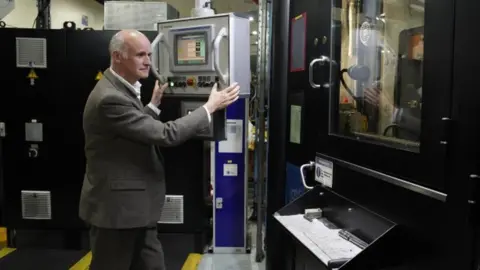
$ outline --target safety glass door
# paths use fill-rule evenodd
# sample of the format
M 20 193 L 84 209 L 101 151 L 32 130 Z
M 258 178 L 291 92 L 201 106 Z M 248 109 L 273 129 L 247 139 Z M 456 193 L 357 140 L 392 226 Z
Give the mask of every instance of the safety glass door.
M 453 22 L 452 1 L 414 0 L 331 0 L 331 14 L 330 50 L 313 61 L 310 66 L 329 66 L 329 74 L 325 80 L 313 83 L 311 88 L 326 89 L 329 97 L 329 122 L 328 137 L 320 148 L 324 147 L 330 155 L 438 190 L 444 190 L 444 166 L 450 109 Z

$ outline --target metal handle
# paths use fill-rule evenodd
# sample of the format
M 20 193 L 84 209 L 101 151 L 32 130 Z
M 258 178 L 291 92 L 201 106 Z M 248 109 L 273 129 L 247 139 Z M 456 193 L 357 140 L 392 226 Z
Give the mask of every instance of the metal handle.
M 316 63 L 321 62 L 322 64 L 322 65 L 327 62 L 330 62 L 330 58 L 329 58 L 326 56 L 321 56 L 318 58 L 314 59 L 310 62 L 309 69 L 309 82 L 312 88 L 317 89 L 322 87 L 329 88 L 331 84 L 327 83 L 323 84 L 324 85 L 317 84 L 314 82 L 313 77 L 313 67 Z
M 300 168 L 301 177 L 303 186 L 306 188 L 304 189 L 308 189 L 310 190 L 314 188 L 315 187 L 309 186 L 306 183 L 306 181 L 304 171 L 305 168 L 311 169 L 315 167 L 315 162 L 311 161 L 309 163 L 305 164 L 303 164 Z
M 159 54 L 159 49 L 155 48 L 161 43 L 159 42 L 163 43 L 163 48 L 168 51 L 167 52 L 169 56 L 170 54 L 170 49 L 166 41 L 165 42 L 165 37 L 163 33 L 159 33 L 156 37 L 151 44 L 152 50 L 154 52 L 158 52 Z M 162 83 L 163 83 L 167 80 L 159 73 L 158 68 L 154 60 L 155 59 L 151 59 L 151 71 L 156 78 Z M 160 60 L 160 55 L 158 55 L 158 60 Z
M 228 81 L 228 73 L 222 73 L 221 69 L 220 68 L 220 52 L 219 47 L 222 40 L 222 39 L 227 37 L 227 30 L 224 26 L 218 33 L 215 39 L 213 45 L 214 55 L 214 67 L 216 72 L 219 77 L 221 83 L 227 85 Z

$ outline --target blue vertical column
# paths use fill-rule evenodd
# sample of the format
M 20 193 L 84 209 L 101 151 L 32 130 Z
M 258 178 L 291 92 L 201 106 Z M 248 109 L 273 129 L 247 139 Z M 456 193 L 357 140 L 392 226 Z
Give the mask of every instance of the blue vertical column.
M 214 192 L 213 253 L 247 253 L 247 247 L 246 241 L 247 231 L 247 181 L 248 175 L 247 171 L 248 143 L 248 98 L 241 98 L 237 101 L 228 107 L 226 112 L 227 116 L 226 128 L 227 140 L 214 143 L 212 162 L 213 166 Z

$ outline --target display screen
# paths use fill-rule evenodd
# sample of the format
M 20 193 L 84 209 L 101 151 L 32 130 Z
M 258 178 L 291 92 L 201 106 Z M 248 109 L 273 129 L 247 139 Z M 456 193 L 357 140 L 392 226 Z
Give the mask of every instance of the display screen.
M 175 51 L 175 61 L 177 65 L 203 65 L 207 63 L 207 50 L 206 37 L 205 33 L 197 33 L 199 34 L 178 35 L 176 36 L 175 43 L 176 50 Z

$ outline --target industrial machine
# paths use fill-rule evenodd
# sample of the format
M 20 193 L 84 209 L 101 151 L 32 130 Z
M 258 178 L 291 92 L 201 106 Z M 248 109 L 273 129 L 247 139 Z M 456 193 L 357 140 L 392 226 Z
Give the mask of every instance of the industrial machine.
M 15 89 L 4 94 L 0 100 L 0 121 L 2 193 L 2 225 L 9 229 L 9 246 L 19 249 L 12 258 L 22 256 L 22 250 L 38 247 L 50 249 L 38 256 L 47 259 L 54 255 L 56 259 L 49 259 L 50 264 L 59 264 L 77 261 L 89 251 L 87 226 L 78 218 L 78 202 L 85 169 L 82 117 L 85 101 L 104 71 L 110 64 L 108 44 L 115 31 L 76 30 L 75 23 L 66 22 L 64 29 L 56 30 L 20 29 L 0 29 L 0 35 L 3 41 L 0 46 L 6 70 L 0 81 L 6 89 Z M 197 252 L 202 253 L 209 240 L 207 236 L 211 228 L 207 211 L 210 181 L 210 138 L 206 142 L 201 133 L 197 138 L 188 141 L 178 147 L 162 149 L 162 153 L 166 161 L 167 196 L 162 216 L 158 223 L 161 241 L 167 246 L 176 245 L 175 249 L 166 250 L 167 266 L 175 269 L 181 267 L 188 253 Z M 207 101 L 208 96 L 192 96 L 179 99 L 167 94 L 162 103 L 161 121 L 169 121 L 180 117 Z M 147 104 L 150 100 L 155 80 L 154 76 L 142 82 L 142 103 Z M 19 260 L 0 260 L 0 267 L 10 266 Z M 153 42 L 158 33 L 153 31 L 142 31 Z M 12 114 L 19 103 L 26 107 Z M 36 262 L 23 260 L 22 265 Z
M 469 20 L 477 17 L 478 2 L 472 1 L 390 1 L 376 0 L 310 1 L 306 0 L 286 1 L 281 0 L 274 3 L 274 40 L 272 84 L 269 103 L 269 135 L 269 145 L 267 221 L 267 269 L 478 269 L 478 172 L 479 156 L 478 95 L 476 91 L 479 55 L 474 44 L 466 43 L 469 36 L 479 36 L 479 30 L 469 31 Z M 289 184 L 293 181 L 301 181 L 301 190 Z
M 6 89 L 15 89 L 5 93 L 0 100 L 0 118 L 2 194 L 2 225 L 7 227 L 9 232 L 9 246 L 20 250 L 35 247 L 50 248 L 60 254 L 62 250 L 69 250 L 58 263 L 79 260 L 89 250 L 87 226 L 78 218 L 78 203 L 85 167 L 83 143 L 82 112 L 88 95 L 109 65 L 108 44 L 115 31 L 77 30 L 74 23 L 66 22 L 64 29 L 56 30 L 20 29 L 0 29 L 3 42 L 0 46 L 6 70 L 0 81 Z M 213 216 L 213 252 L 247 252 L 246 200 L 247 182 L 246 164 L 248 104 L 250 84 L 250 73 L 249 50 L 249 20 L 233 14 L 223 14 L 202 18 L 192 18 L 159 23 L 159 31 L 143 31 L 152 42 L 155 51 L 153 65 L 158 78 L 170 82 L 162 103 L 161 121 L 175 120 L 206 102 L 214 83 L 218 82 L 220 88 L 237 81 L 242 89 L 241 98 L 226 110 L 213 114 L 211 127 L 178 147 L 161 149 L 165 159 L 167 195 L 162 216 L 158 223 L 161 241 L 166 245 L 176 245 L 176 250 L 166 250 L 167 267 L 178 268 L 183 262 L 187 254 L 193 252 L 202 253 L 208 241 L 207 234 L 211 229 L 206 209 L 211 182 L 215 190 Z M 156 76 L 142 82 L 142 103 L 149 103 Z M 13 113 L 19 102 L 25 108 Z M 0 266 L 12 265 L 2 259 Z M 172 66 L 168 65 L 165 61 L 172 61 Z M 192 32 L 195 26 L 202 26 Z M 51 256 L 45 253 L 41 258 Z
M 250 96 L 250 20 L 232 13 L 222 14 L 163 21 L 158 24 L 158 34 L 152 43 L 157 56 L 153 70 L 157 79 L 170 85 L 164 96 L 169 103 L 181 109 L 181 114 L 185 115 L 206 101 L 215 83 L 221 89 L 235 82 L 241 86 L 240 99 L 225 110 L 213 113 L 211 127 L 198 134 L 197 138 L 211 141 L 210 176 L 214 192 L 213 237 L 212 252 L 248 252 L 247 238 L 247 165 L 248 100 Z M 178 170 L 185 170 L 179 167 Z
M 85 166 L 83 150 L 82 117 L 83 105 L 94 84 L 98 71 L 89 74 L 83 72 L 87 67 L 91 68 L 95 60 L 89 62 L 85 68 L 78 68 L 81 58 L 73 45 L 80 47 L 89 42 L 71 43 L 69 50 L 67 44 L 78 34 L 87 34 L 83 31 L 65 30 L 6 29 L 0 29 L 0 34 L 3 41 L 0 46 L 5 70 L 0 80 L 4 88 L 13 90 L 5 92 L 0 99 L 0 120 L 2 128 L 1 140 L 3 146 L 1 150 L 2 162 L 0 171 L 2 175 L 2 226 L 8 227 L 8 244 L 10 248 L 39 247 L 50 249 L 58 249 L 58 260 L 48 262 L 52 267 L 77 261 L 88 252 L 86 226 L 78 217 L 78 203 Z M 10 259 L 21 263 L 12 268 L 19 268 L 31 266 L 36 262 L 17 258 L 29 255 L 20 252 Z M 0 261 L 0 268 L 9 268 L 13 266 L 8 259 Z M 42 258 L 52 258 L 51 252 L 44 251 L 34 255 Z M 23 108 L 16 113 L 12 113 L 20 103 Z M 76 78 L 74 84 L 69 78 Z M 108 51 L 103 54 L 108 56 Z

